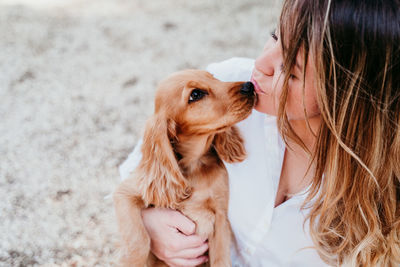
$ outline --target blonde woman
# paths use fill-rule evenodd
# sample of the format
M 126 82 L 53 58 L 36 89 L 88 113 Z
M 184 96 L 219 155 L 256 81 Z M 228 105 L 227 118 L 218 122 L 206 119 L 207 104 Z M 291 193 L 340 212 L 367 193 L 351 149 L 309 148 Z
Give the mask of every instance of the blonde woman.
M 285 0 L 279 24 L 259 57 L 255 60 L 237 58 L 208 66 L 208 70 L 221 80 L 252 80 L 259 98 L 253 114 L 239 125 L 246 141 L 248 157 L 243 163 L 232 165 L 226 164 L 230 177 L 230 199 L 229 216 L 236 242 L 232 250 L 233 266 L 386 266 L 398 266 L 400 262 L 400 41 L 400 2 L 396 0 L 370 0 L 360 1 L 338 0 Z M 152 252 L 171 266 L 196 266 L 206 261 L 207 242 L 194 235 L 195 224 L 177 211 L 149 208 L 142 212 L 146 227 L 152 239 Z M 122 177 L 133 168 L 139 154 L 137 149 L 121 167 Z

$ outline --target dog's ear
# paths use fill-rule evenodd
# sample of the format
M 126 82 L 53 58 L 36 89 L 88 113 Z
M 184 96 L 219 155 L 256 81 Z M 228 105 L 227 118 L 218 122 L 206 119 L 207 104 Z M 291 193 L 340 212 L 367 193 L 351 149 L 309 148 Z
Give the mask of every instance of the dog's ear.
M 138 167 L 138 171 L 140 190 L 146 206 L 152 204 L 159 207 L 163 207 L 176 208 L 178 203 L 189 196 L 190 192 L 186 180 L 182 174 L 178 165 L 170 140 L 174 138 L 176 126 L 174 121 L 166 118 L 160 115 L 154 115 L 147 121 L 142 146 L 142 159 Z
M 224 131 L 215 135 L 213 143 L 216 151 L 222 160 L 228 163 L 232 163 L 239 162 L 243 161 L 246 157 L 246 153 L 243 140 L 237 127 L 233 126 Z

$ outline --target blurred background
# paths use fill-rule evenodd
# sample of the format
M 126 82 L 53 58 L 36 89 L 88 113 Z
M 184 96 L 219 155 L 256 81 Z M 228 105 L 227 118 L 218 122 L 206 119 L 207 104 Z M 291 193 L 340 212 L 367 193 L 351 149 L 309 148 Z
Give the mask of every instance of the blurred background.
M 204 68 L 210 63 L 236 56 L 256 58 L 275 26 L 280 8 L 280 0 L 150 0 L 0 0 L 0 197 L 0 266 L 114 266 L 117 236 L 112 201 L 107 197 L 119 182 L 118 167 L 134 147 L 141 133 L 146 117 L 152 113 L 154 92 L 159 81 L 172 72 L 187 68 Z

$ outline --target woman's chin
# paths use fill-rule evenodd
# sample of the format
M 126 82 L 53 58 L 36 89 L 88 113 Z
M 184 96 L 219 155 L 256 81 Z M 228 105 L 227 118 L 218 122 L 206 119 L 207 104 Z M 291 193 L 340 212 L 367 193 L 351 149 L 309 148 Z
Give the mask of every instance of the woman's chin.
M 258 97 L 257 100 L 257 101 L 253 108 L 255 110 L 261 113 L 262 113 L 273 116 L 277 116 L 277 112 L 275 110 L 271 109 L 271 107 L 270 105 L 266 105 L 259 101 Z

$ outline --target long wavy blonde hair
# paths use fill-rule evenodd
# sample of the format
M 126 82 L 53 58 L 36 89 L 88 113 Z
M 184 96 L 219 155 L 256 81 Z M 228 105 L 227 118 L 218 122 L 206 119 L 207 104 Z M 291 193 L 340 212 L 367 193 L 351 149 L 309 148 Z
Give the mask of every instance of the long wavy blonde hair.
M 294 66 L 297 54 L 301 51 L 306 59 L 303 68 L 307 64 L 313 64 L 316 70 L 316 84 L 319 106 L 323 122 L 316 136 L 317 140 L 315 150 L 310 152 L 316 167 L 315 177 L 304 207 L 310 206 L 309 218 L 311 236 L 322 259 L 331 265 L 370 266 L 394 266 L 400 263 L 400 82 L 400 0 L 368 0 L 360 1 L 338 0 L 285 0 L 280 20 L 280 32 L 283 51 L 285 68 L 290 69 Z M 284 88 L 281 96 L 278 123 L 281 132 L 284 137 L 301 141 L 291 129 L 285 110 L 288 90 L 289 71 L 284 76 Z

